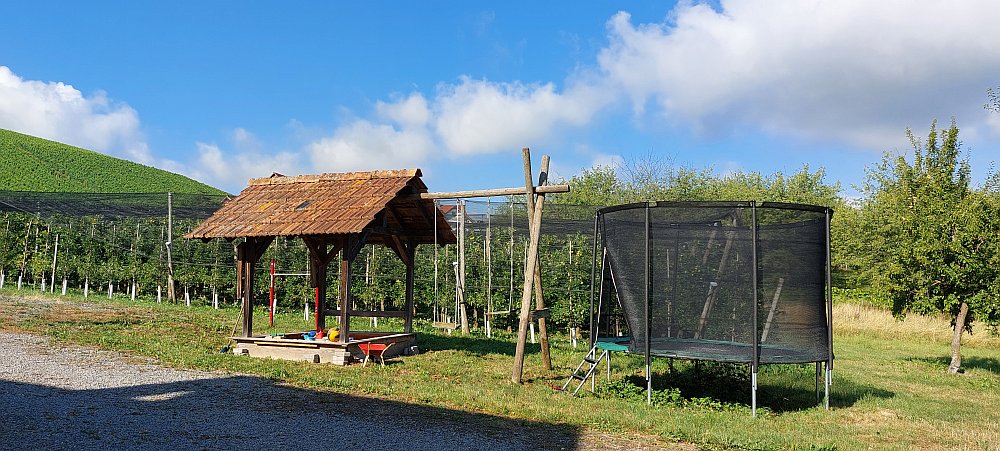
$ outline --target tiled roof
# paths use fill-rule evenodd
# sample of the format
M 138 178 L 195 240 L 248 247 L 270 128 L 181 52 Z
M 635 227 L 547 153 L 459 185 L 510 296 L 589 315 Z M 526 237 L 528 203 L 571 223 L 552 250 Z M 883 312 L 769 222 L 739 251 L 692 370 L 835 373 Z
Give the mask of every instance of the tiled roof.
M 367 228 L 375 233 L 369 235 L 369 242 L 377 242 L 389 235 L 412 236 L 418 243 L 427 244 L 435 242 L 433 217 L 437 221 L 438 243 L 454 242 L 455 238 L 449 226 L 440 213 L 435 211 L 433 201 L 416 198 L 414 194 L 427 191 L 418 168 L 403 170 L 322 174 L 288 177 L 276 174 L 266 178 L 251 179 L 246 188 L 184 237 L 198 239 L 280 236 L 331 235 L 360 233 Z

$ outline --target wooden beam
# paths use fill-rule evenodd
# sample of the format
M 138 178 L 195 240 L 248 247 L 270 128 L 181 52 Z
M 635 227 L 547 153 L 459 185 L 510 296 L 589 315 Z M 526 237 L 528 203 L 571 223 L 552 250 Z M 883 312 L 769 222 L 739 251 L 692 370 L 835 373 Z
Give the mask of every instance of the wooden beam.
M 249 338 L 252 334 L 254 281 L 255 265 L 269 244 L 273 241 L 275 237 L 246 237 L 245 241 L 237 246 L 238 273 L 239 293 L 242 299 L 242 336 Z
M 404 333 L 412 333 L 412 328 L 413 318 L 415 314 L 414 301 L 415 259 L 416 243 L 413 238 L 408 238 L 408 244 L 405 249 L 407 255 L 405 281 L 405 290 L 404 294 L 405 300 Z
M 340 277 L 340 316 L 339 314 L 340 330 L 339 341 L 343 343 L 347 343 L 349 339 L 350 301 L 350 265 L 353 259 L 349 254 L 353 244 L 351 235 L 346 235 L 342 237 L 341 252 Z
M 360 317 L 392 317 L 405 318 L 407 312 L 403 311 L 375 311 L 353 310 L 349 310 L 349 315 L 353 317 L 355 316 Z M 325 309 L 324 314 L 331 316 L 338 316 L 342 313 L 340 309 Z
M 328 249 L 330 241 L 315 237 L 303 237 L 303 240 L 306 245 L 310 255 L 310 282 L 315 291 L 315 327 L 318 333 L 326 328 L 325 315 L 326 306 L 327 288 L 326 280 L 328 266 L 332 256 L 336 254 Z
M 519 322 L 518 337 L 515 354 L 515 358 L 511 378 L 512 382 L 520 384 L 522 380 L 524 355 L 527 337 L 527 331 L 531 316 L 531 301 L 535 270 L 538 260 L 538 251 L 542 209 L 545 197 L 539 195 L 533 214 L 529 235 L 529 245 L 527 253 L 527 262 L 523 287 Z
M 406 266 L 412 266 L 412 261 L 406 248 L 406 246 L 398 235 L 389 235 L 389 238 L 384 245 L 394 251 L 394 252 Z
M 552 370 L 550 351 L 547 333 L 547 324 L 546 317 L 538 317 L 539 333 L 539 341 L 541 348 L 542 365 L 545 370 Z M 534 277 L 534 288 L 536 301 L 535 310 L 544 310 L 545 306 L 542 285 L 540 254 L 536 254 L 537 261 L 535 265 Z M 532 177 L 530 165 L 530 152 L 528 148 L 523 148 L 523 154 L 525 165 L 525 173 L 526 191 L 537 191 L 532 184 Z M 538 187 L 543 187 L 547 182 L 550 160 L 548 155 L 543 155 L 541 165 L 538 184 Z M 529 218 L 534 218 L 533 210 L 535 209 L 534 194 L 528 196 L 528 206 Z M 539 194 L 538 199 L 543 198 L 544 194 Z M 538 216 L 540 221 L 541 215 Z
M 421 199 L 453 199 L 483 197 L 521 195 L 527 194 L 527 190 L 522 187 L 514 187 L 510 188 L 503 188 L 446 192 L 420 193 L 412 196 Z M 539 186 L 534 189 L 534 192 L 542 194 L 565 193 L 570 191 L 570 186 L 565 184 L 553 185 Z
M 344 244 L 344 249 L 349 251 L 348 254 L 348 260 L 353 261 L 363 248 L 367 241 L 367 238 L 370 233 L 370 230 L 366 229 L 359 234 L 352 234 L 351 241 L 351 245 Z

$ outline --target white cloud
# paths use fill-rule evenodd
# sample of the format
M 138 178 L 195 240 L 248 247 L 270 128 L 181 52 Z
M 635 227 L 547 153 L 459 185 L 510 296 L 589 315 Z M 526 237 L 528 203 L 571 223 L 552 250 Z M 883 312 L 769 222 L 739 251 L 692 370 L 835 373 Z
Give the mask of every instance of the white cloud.
M 333 135 L 308 144 L 307 148 L 314 170 L 318 172 L 333 172 L 413 167 L 419 165 L 434 148 L 434 143 L 424 130 L 401 129 L 391 125 L 374 123 L 366 120 L 357 120 L 336 129 Z
M 426 126 L 431 118 L 431 114 L 426 100 L 421 94 L 415 93 L 406 98 L 394 103 L 379 101 L 376 105 L 376 109 L 380 116 L 397 123 L 406 128 L 422 128 Z
M 578 83 L 559 93 L 554 84 L 495 83 L 463 77 L 458 85 L 441 85 L 434 106 L 435 114 L 434 129 L 448 150 L 457 154 L 488 153 L 514 149 L 549 138 L 558 133 L 563 126 L 579 127 L 588 124 L 599 110 L 612 100 L 594 84 Z
M 762 129 L 777 134 L 839 139 L 857 145 L 880 148 L 899 141 L 904 127 L 925 128 L 933 117 L 946 120 L 955 114 L 961 123 L 985 121 L 986 116 L 981 108 L 986 87 L 994 85 L 1000 66 L 1000 54 L 991 47 L 1000 40 L 1000 29 L 993 18 L 1000 16 L 1000 1 L 941 2 L 914 2 L 902 0 L 866 1 L 774 2 L 760 1 L 723 1 L 718 11 L 704 4 L 681 4 L 671 13 L 669 24 L 633 24 L 628 13 L 619 13 L 607 23 L 611 44 L 599 54 L 598 63 L 606 76 L 630 98 L 637 113 L 643 113 L 651 101 L 670 123 L 681 124 L 708 132 L 731 129 L 734 124 Z
M 190 177 L 234 193 L 239 191 L 250 178 L 269 176 L 273 171 L 291 176 L 303 173 L 302 163 L 298 154 L 293 152 L 282 152 L 268 153 L 253 151 L 225 151 L 217 145 L 196 142 L 198 157 L 187 165 L 178 165 L 172 170 L 186 174 Z M 240 129 L 234 132 L 234 139 L 239 147 L 240 143 Z
M 988 114 L 987 123 L 987 127 L 991 132 L 995 134 L 1000 135 L 1000 113 L 992 112 Z
M 137 112 L 126 104 L 113 102 L 101 91 L 88 97 L 72 86 L 61 82 L 46 82 L 23 79 L 5 66 L 0 66 L 0 127 L 101 152 L 146 164 L 154 164 L 154 159 L 140 130 L 140 122 Z

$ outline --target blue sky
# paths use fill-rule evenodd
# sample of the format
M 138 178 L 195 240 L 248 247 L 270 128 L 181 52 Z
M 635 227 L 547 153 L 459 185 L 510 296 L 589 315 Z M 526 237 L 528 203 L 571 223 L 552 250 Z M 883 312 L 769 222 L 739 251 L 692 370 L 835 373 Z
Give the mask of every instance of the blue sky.
M 728 171 L 795 172 L 804 165 L 827 169 L 829 181 L 841 181 L 848 196 L 884 151 L 907 151 L 906 127 L 923 137 L 931 121 L 956 118 L 977 176 L 981 179 L 1000 154 L 1000 117 L 983 109 L 987 88 L 1000 85 L 999 1 L 861 1 L 773 2 L 751 0 L 703 3 L 615 2 L 322 2 L 284 4 L 260 2 L 14 2 L 0 16 L 0 127 L 53 139 L 181 173 L 234 193 L 252 176 L 420 167 L 429 186 L 436 191 L 521 185 L 520 147 L 532 147 L 536 164 L 542 152 L 552 156 L 554 177 L 568 178 L 588 167 L 654 157 L 682 166 Z

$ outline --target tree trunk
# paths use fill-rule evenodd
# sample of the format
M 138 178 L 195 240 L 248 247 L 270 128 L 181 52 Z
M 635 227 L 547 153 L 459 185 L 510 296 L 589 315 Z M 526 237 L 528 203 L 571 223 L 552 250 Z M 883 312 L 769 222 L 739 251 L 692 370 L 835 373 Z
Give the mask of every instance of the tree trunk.
M 951 362 L 948 368 L 948 373 L 953 374 L 962 372 L 961 367 L 961 361 L 960 346 L 962 333 L 964 332 L 968 316 L 968 304 L 964 300 L 961 304 L 959 312 L 955 319 L 954 332 L 951 347 Z

